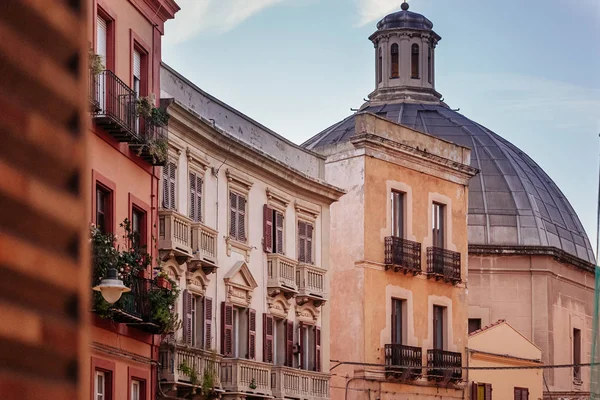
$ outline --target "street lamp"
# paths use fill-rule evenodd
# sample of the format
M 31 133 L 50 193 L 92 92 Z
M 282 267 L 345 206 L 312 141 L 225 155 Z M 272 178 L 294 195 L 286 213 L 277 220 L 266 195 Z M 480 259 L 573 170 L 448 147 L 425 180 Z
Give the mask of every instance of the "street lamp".
M 116 268 L 108 268 L 107 271 L 106 277 L 102 279 L 99 285 L 93 287 L 93 290 L 101 292 L 102 296 L 109 304 L 113 304 L 118 301 L 123 293 L 131 291 L 131 289 L 127 287 L 123 284 L 122 280 L 118 279 L 117 272 Z

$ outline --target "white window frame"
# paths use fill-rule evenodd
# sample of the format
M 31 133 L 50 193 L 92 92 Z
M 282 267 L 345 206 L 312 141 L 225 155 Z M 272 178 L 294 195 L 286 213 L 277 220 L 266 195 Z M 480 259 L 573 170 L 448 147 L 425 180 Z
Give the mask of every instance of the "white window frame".
M 95 373 L 94 388 L 95 400 L 105 400 L 106 398 L 106 373 L 103 371 L 96 370 Z M 102 379 L 102 383 L 100 388 L 99 382 L 99 378 L 101 377 Z
M 140 381 L 136 380 L 132 380 L 131 382 L 131 386 L 130 391 L 131 389 L 130 397 L 131 395 L 130 400 L 141 400 L 141 385 Z M 137 395 L 136 397 L 135 392 L 134 388 L 137 388 Z

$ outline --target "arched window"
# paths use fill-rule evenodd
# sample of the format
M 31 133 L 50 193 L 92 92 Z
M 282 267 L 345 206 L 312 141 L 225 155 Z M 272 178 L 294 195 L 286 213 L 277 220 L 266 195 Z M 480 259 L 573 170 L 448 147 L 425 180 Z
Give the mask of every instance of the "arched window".
M 398 44 L 394 43 L 391 47 L 391 78 L 398 78 L 399 76 L 399 51 Z
M 428 49 L 428 81 L 431 85 L 432 81 L 432 53 L 431 46 L 429 46 Z
M 415 79 L 419 79 L 419 55 L 420 53 L 418 44 L 414 44 L 412 45 L 411 54 L 411 78 Z
M 381 83 L 382 81 L 382 74 L 383 76 L 382 69 L 382 50 L 380 46 L 378 54 L 378 83 Z

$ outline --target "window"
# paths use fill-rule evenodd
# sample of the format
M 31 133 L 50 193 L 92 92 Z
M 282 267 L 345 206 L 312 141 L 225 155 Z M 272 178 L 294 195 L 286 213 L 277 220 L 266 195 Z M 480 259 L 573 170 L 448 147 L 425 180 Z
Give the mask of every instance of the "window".
M 433 318 L 434 340 L 434 349 L 444 350 L 444 344 L 445 331 L 444 327 L 445 321 L 444 322 L 445 307 L 441 306 L 434 305 L 433 310 Z
M 222 328 L 221 332 L 222 336 L 222 354 L 226 357 L 256 359 L 256 312 L 252 309 L 237 307 L 224 302 L 222 304 Z
M 263 209 L 264 211 L 263 225 L 264 229 L 263 242 L 265 252 L 270 252 L 284 254 L 284 216 L 282 212 L 271 208 L 266 204 Z
M 430 45 L 428 48 L 428 81 L 431 85 L 432 81 L 432 77 L 433 73 L 432 66 L 432 50 Z
M 490 384 L 484 383 L 472 382 L 472 387 L 471 400 L 492 400 L 492 385 Z
M 212 343 L 211 339 L 212 331 L 212 299 L 207 297 L 196 295 L 185 289 L 183 293 L 184 305 L 183 326 L 184 342 L 192 347 L 210 349 Z
M 134 49 L 133 54 L 133 65 L 132 69 L 133 75 L 132 79 L 133 85 L 132 87 L 137 97 L 141 97 L 141 72 L 142 68 L 141 67 L 142 57 L 140 52 L 136 49 Z
M 229 234 L 230 238 L 234 239 L 241 242 L 246 242 L 247 238 L 246 237 L 246 206 L 247 200 L 245 196 L 230 190 L 229 196 L 230 204 L 230 227 Z
M 302 221 L 298 221 L 298 261 L 303 263 L 312 264 L 314 263 L 313 254 L 313 234 L 314 228 L 312 224 Z
M 432 208 L 432 223 L 433 243 L 433 247 L 444 248 L 444 212 L 445 206 L 437 203 L 433 203 Z
M 581 364 L 581 329 L 573 329 L 573 364 Z M 581 379 L 581 366 L 573 366 L 573 376 L 575 380 L 580 381 Z
M 391 78 L 398 78 L 399 76 L 399 49 L 398 44 L 394 43 L 391 47 Z
M 131 380 L 131 393 L 130 400 L 140 400 L 141 398 L 141 386 L 140 381 L 135 380 Z
M 163 208 L 175 210 L 176 208 L 176 175 L 177 167 L 175 163 L 170 160 L 163 168 Z
M 383 62 L 382 57 L 382 50 L 383 49 L 379 48 L 378 55 L 378 83 L 381 83 L 382 81 L 383 72 L 382 71 Z
M 146 245 L 146 212 L 136 207 L 132 207 L 131 216 L 132 248 L 139 248 Z
M 307 325 L 300 322 L 298 333 L 299 331 L 300 353 L 300 357 L 299 368 L 306 370 L 311 370 L 319 372 L 321 371 L 321 332 L 320 327 Z
M 411 50 L 411 78 L 415 79 L 419 79 L 419 57 L 420 53 L 419 46 L 418 44 L 413 44 Z
M 189 215 L 192 220 L 196 222 L 202 222 L 202 202 L 203 180 L 201 176 L 193 172 L 189 172 L 190 192 L 190 208 Z
M 514 400 L 529 400 L 529 392 L 528 388 L 523 388 L 515 387 L 514 390 Z
M 95 375 L 95 400 L 104 400 L 108 398 L 107 396 L 106 377 L 105 372 L 96 370 Z
M 406 313 L 404 310 L 405 304 L 405 300 L 399 299 L 392 299 L 392 321 L 391 344 L 404 344 L 405 336 L 405 329 L 406 323 L 404 318 Z
M 481 329 L 481 319 L 479 318 L 469 318 L 468 321 L 468 332 L 469 334 L 480 329 Z
M 111 224 L 112 218 L 111 211 L 112 213 L 112 191 L 102 185 L 96 183 L 96 210 L 95 214 L 96 220 L 95 222 L 99 230 L 104 233 L 112 232 L 112 228 Z
M 108 46 L 108 36 L 109 22 L 105 19 L 102 16 L 98 15 L 96 25 L 96 52 L 100 57 L 102 61 L 103 65 L 107 66 Z
M 400 192 L 396 191 L 391 191 L 391 205 L 392 227 L 392 236 L 396 237 L 403 238 L 404 224 L 404 194 Z

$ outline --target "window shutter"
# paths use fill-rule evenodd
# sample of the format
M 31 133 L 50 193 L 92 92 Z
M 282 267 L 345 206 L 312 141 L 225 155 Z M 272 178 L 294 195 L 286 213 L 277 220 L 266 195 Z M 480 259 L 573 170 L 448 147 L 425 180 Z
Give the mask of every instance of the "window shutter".
M 485 383 L 485 399 L 483 400 L 492 400 L 492 386 L 493 385 Z
M 256 360 L 256 311 L 253 309 L 248 309 L 248 359 Z
M 392 326 L 391 333 L 391 343 L 396 343 L 397 334 L 396 329 L 396 323 L 397 315 L 396 310 L 397 310 L 395 302 L 397 300 L 393 299 L 392 300 L 392 305 L 391 324 L 391 328 Z
M 134 49 L 133 56 L 133 75 L 139 80 L 141 80 L 141 55 L 139 51 L 135 50 Z
M 304 352 L 306 347 L 304 331 L 303 332 L 304 324 L 301 322 L 299 322 L 299 330 L 298 328 L 299 333 L 298 342 L 300 346 L 300 366 L 299 364 L 300 369 L 304 369 L 306 367 L 305 364 L 308 360 L 305 360 L 305 354 Z
M 169 166 L 169 199 L 168 208 L 171 209 L 176 209 L 176 201 L 175 197 L 176 189 L 176 164 L 170 161 Z
M 526 399 L 522 399 L 521 394 L 521 390 L 518 388 L 514 388 L 514 400 L 524 400 Z
M 298 261 L 301 262 L 305 262 L 306 260 L 306 252 L 305 254 L 306 246 L 306 223 L 299 221 L 298 224 Z
M 169 163 L 166 164 L 166 165 L 162 167 L 162 172 L 163 170 L 162 177 L 163 192 L 162 207 L 164 208 L 168 208 L 169 206 Z
M 293 340 L 293 333 L 294 325 L 293 320 L 286 320 L 285 323 L 286 346 L 285 359 L 285 365 L 288 367 L 293 367 L 293 349 L 294 345 Z
M 523 397 L 522 395 L 523 399 L 524 400 L 529 400 L 529 390 L 527 387 L 525 390 L 524 388 Z
M 96 34 L 96 51 L 98 55 L 102 57 L 102 62 L 106 67 L 107 55 L 107 39 L 108 25 L 106 20 L 98 15 L 97 19 Z
M 189 174 L 190 194 L 190 204 L 189 217 L 194 221 L 196 221 L 196 176 L 195 174 L 190 172 Z
M 313 226 L 310 224 L 306 224 L 306 258 L 305 262 L 309 263 L 310 264 L 314 263 L 312 250 L 313 250 L 312 244 L 313 240 Z
M 184 306 L 183 315 L 183 337 L 185 345 L 192 346 L 192 301 L 194 300 L 192 294 L 187 290 L 183 290 L 183 308 Z
M 273 238 L 272 234 L 273 230 L 273 210 L 269 206 L 265 204 L 263 208 L 263 245 L 264 251 L 268 253 L 273 252 Z
M 315 364 L 314 368 L 316 372 L 320 372 L 321 370 L 321 328 L 317 326 L 315 326 L 315 341 L 314 339 L 315 345 L 315 354 L 314 356 L 315 360 Z
M 202 210 L 202 204 L 203 184 L 203 180 L 200 176 L 196 176 L 196 208 L 197 206 L 196 213 L 196 221 L 200 223 L 203 219 Z
M 273 317 L 267 314 L 263 314 L 263 362 L 268 363 L 273 363 L 273 338 L 274 322 Z
M 284 254 L 283 232 L 284 219 L 283 214 L 279 212 L 275 212 L 276 237 L 276 247 L 278 248 L 274 249 L 274 251 L 280 254 Z
M 222 327 L 221 336 L 222 340 L 221 347 L 221 352 L 223 356 L 228 357 L 233 357 L 233 306 L 222 301 Z
M 213 303 L 212 298 L 205 297 L 204 302 L 204 314 L 205 320 L 204 325 L 205 341 L 204 346 L 207 350 L 212 348 L 212 305 Z
M 246 199 L 244 196 L 238 195 L 238 224 L 237 228 L 238 230 L 238 234 L 237 238 L 239 241 L 246 242 L 246 228 L 245 221 L 246 203 Z
M 471 384 L 471 400 L 478 400 L 478 386 L 477 382 L 473 381 Z
M 238 197 L 236 193 L 230 192 L 229 196 L 230 206 L 230 227 L 229 236 L 234 239 L 237 239 L 237 201 Z

